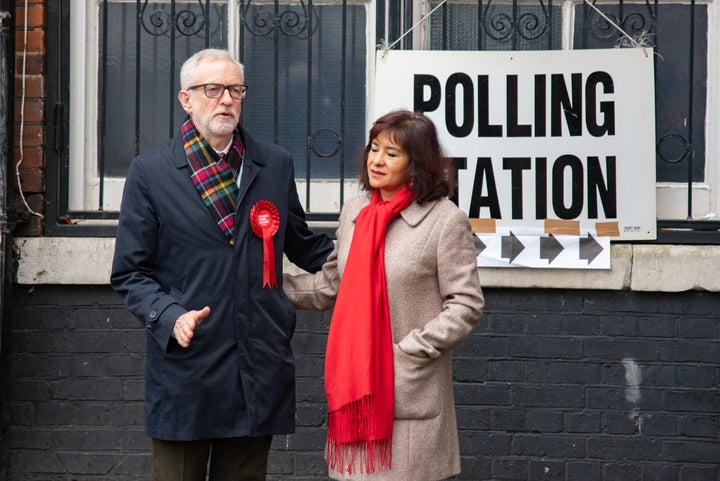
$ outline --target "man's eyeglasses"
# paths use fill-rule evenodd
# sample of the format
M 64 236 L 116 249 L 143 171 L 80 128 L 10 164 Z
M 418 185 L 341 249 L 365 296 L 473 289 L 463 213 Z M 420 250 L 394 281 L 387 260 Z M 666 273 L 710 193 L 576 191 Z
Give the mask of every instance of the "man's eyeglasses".
M 201 84 L 188 87 L 186 90 L 190 90 L 199 88 L 203 88 L 205 95 L 209 98 L 221 98 L 223 95 L 227 89 L 233 99 L 240 100 L 244 98 L 249 86 L 240 84 L 236 85 L 227 85 L 212 83 L 207 83 L 205 84 Z

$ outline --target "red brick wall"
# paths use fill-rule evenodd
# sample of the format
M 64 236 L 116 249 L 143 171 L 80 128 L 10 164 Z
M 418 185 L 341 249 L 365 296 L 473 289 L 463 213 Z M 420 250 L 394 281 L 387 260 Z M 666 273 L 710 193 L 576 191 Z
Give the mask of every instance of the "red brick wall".
M 20 189 L 16 184 L 15 205 L 19 212 L 27 212 L 27 208 L 23 202 L 20 193 L 21 189 L 31 210 L 44 215 L 45 193 L 45 141 L 46 135 L 45 114 L 45 5 L 47 0 L 28 0 L 26 20 L 25 0 L 17 0 L 15 12 L 15 65 L 14 144 L 14 165 L 19 163 Z M 38 236 L 43 234 L 43 218 L 37 215 L 31 215 L 27 221 L 17 226 L 15 235 L 31 235 Z M 24 108 L 22 103 L 23 91 L 23 63 L 25 64 L 24 87 Z M 22 127 L 22 150 L 20 140 L 21 125 Z

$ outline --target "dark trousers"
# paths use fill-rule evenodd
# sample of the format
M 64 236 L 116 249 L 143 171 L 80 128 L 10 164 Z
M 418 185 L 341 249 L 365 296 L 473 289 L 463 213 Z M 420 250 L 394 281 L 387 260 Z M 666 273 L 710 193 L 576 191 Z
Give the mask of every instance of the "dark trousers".
M 257 438 L 251 437 L 190 441 L 176 441 L 152 440 L 152 462 L 151 481 L 205 481 L 208 467 L 209 467 L 209 481 L 266 481 L 267 463 L 272 436 Z

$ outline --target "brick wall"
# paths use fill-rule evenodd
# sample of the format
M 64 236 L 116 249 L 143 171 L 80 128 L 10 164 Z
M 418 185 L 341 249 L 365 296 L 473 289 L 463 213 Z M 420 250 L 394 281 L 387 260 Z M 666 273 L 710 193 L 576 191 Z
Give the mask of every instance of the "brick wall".
M 480 324 L 456 351 L 454 368 L 463 471 L 460 480 L 604 481 L 717 481 L 720 477 L 720 331 L 720 295 L 701 292 L 671 294 L 591 291 L 486 289 L 488 308 Z M 0 480 L 68 481 L 72 480 L 119 481 L 147 479 L 149 444 L 143 433 L 143 390 L 144 334 L 108 286 L 13 286 L 11 317 L 4 323 L 2 373 L 4 404 Z M 287 481 L 326 480 L 322 454 L 325 432 L 325 410 L 321 374 L 328 313 L 301 312 L 294 344 L 297 357 L 298 393 L 297 434 L 275 439 L 270 460 L 271 479 Z
M 15 207 L 21 214 L 18 219 L 19 223 L 14 235 L 23 236 L 43 235 L 43 219 L 36 215 L 24 215 L 29 212 L 20 195 L 21 189 L 30 210 L 44 215 L 45 185 L 45 23 L 45 0 L 29 0 L 25 13 L 25 0 L 18 0 L 16 4 L 15 17 L 15 75 L 14 90 L 15 94 L 14 117 L 14 165 L 19 162 L 20 184 L 18 188 L 16 183 Z M 20 142 L 21 119 L 23 120 L 22 149 Z M 25 72 L 24 99 L 23 106 L 23 63 Z M 25 31 L 25 17 L 27 17 L 27 35 Z

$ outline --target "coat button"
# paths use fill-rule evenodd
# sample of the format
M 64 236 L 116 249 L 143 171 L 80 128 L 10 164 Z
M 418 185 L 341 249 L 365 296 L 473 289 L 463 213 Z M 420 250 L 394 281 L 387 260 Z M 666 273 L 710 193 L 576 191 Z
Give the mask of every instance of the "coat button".
M 150 319 L 154 319 L 153 320 L 157 317 L 157 312 L 153 310 L 154 311 L 150 311 L 149 314 Z

